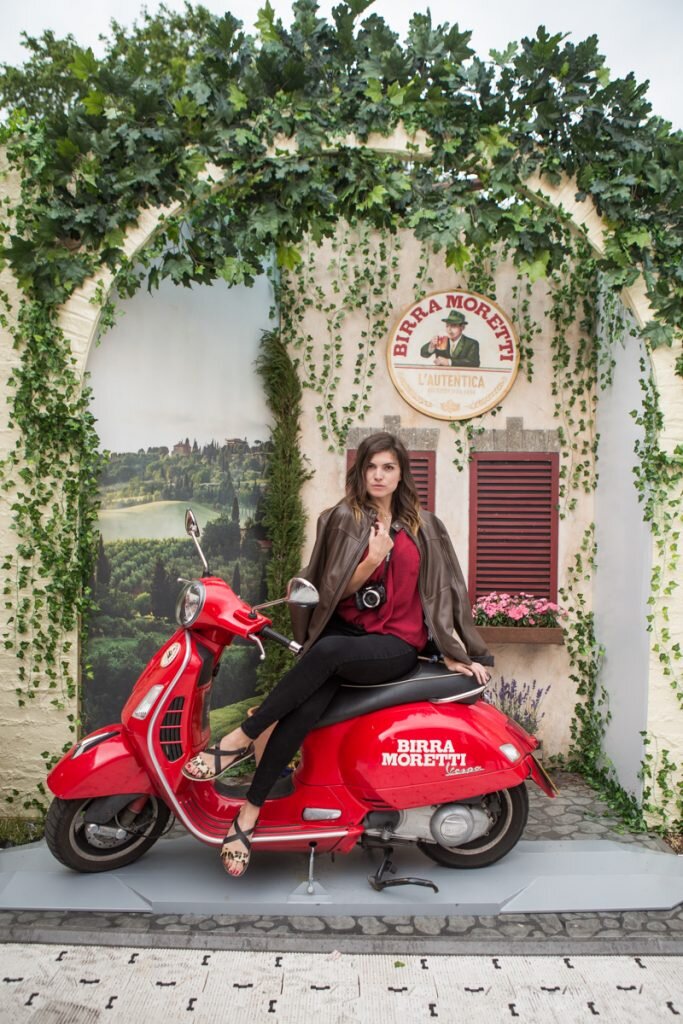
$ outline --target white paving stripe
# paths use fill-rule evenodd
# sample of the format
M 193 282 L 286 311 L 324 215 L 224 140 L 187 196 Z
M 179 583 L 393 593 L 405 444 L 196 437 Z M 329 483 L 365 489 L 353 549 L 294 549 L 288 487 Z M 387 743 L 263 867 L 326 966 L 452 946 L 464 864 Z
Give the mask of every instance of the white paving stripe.
M 175 949 L 3 944 L 0 974 L 0 1021 L 9 1024 L 119 1024 L 175 1024 L 179 1022 L 246 1024 L 302 1024 L 311 1020 L 318 1024 L 412 1024 L 417 1021 L 466 1024 L 561 1024 L 617 1024 L 683 1021 L 683 975 L 680 958 L 668 956 L 500 956 L 320 954 L 183 950 Z

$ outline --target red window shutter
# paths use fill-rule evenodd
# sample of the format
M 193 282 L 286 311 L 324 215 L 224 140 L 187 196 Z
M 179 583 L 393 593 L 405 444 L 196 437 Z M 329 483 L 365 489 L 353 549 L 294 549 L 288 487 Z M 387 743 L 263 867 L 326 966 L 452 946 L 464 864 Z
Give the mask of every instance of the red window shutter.
M 435 461 L 436 453 L 432 451 L 420 451 L 416 452 L 409 452 L 410 467 L 422 508 L 427 511 L 434 512 L 435 504 Z
M 470 472 L 470 521 L 469 576 L 470 596 L 473 601 L 493 591 L 512 593 L 525 592 L 552 600 L 557 599 L 558 515 L 559 455 L 552 453 L 513 453 L 487 452 L 473 454 Z
M 410 451 L 409 456 L 410 466 L 422 508 L 433 513 L 435 505 L 435 483 L 436 453 L 432 451 Z M 356 449 L 348 449 L 347 454 L 347 470 L 355 463 L 356 455 Z

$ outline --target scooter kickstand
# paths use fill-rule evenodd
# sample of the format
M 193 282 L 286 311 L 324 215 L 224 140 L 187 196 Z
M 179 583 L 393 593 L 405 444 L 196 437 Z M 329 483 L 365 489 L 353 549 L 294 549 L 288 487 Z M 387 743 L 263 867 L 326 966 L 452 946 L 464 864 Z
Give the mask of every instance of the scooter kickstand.
M 322 902 L 327 903 L 331 902 L 331 898 L 326 889 L 315 879 L 314 870 L 314 864 L 316 848 L 316 843 L 312 842 L 308 844 L 310 851 L 308 865 L 308 880 L 302 883 L 289 895 L 289 902 L 307 902 L 308 898 L 314 896 L 316 904 Z
M 310 842 L 310 849 L 308 877 L 306 890 L 309 895 L 314 894 L 315 890 L 314 866 L 314 862 L 316 843 Z
M 387 872 L 395 875 L 396 869 L 391 860 L 393 852 L 393 848 L 389 846 L 385 848 L 384 858 L 375 875 L 368 876 L 368 883 L 377 891 L 381 891 L 388 887 L 402 885 L 418 885 L 432 888 L 438 894 L 438 886 L 431 880 L 410 876 L 401 877 L 393 879 L 384 879 L 383 875 Z

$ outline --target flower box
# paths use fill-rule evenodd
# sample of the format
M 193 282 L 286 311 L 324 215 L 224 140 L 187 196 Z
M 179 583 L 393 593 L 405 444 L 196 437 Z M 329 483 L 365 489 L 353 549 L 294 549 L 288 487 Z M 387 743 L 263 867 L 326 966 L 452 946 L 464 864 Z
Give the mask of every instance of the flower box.
M 524 643 L 529 644 L 551 644 L 560 645 L 564 643 L 564 630 L 560 627 L 520 626 L 485 626 L 481 625 L 476 627 L 478 632 L 488 644 Z

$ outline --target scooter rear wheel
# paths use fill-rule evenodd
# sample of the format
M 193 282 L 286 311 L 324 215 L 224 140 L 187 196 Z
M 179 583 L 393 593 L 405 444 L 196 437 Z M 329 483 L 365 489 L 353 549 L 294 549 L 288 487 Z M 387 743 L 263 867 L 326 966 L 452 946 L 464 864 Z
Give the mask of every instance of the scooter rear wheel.
M 461 846 L 450 848 L 434 843 L 419 842 L 418 847 L 426 856 L 444 866 L 463 869 L 484 867 L 494 863 L 506 855 L 518 842 L 525 828 L 528 816 L 528 796 L 524 783 L 514 788 L 499 791 L 484 798 L 488 803 L 490 813 L 496 804 L 500 808 L 494 815 L 494 821 L 488 833 Z
M 48 847 L 53 856 L 64 865 L 76 871 L 90 873 L 116 869 L 132 863 L 145 853 L 160 837 L 170 817 L 170 811 L 164 803 L 154 796 L 150 796 L 145 805 L 133 819 L 125 821 L 125 826 L 120 825 L 122 814 L 117 815 L 104 826 L 88 826 L 85 820 L 85 813 L 92 799 L 64 800 L 56 797 L 48 809 L 45 825 L 45 836 Z

